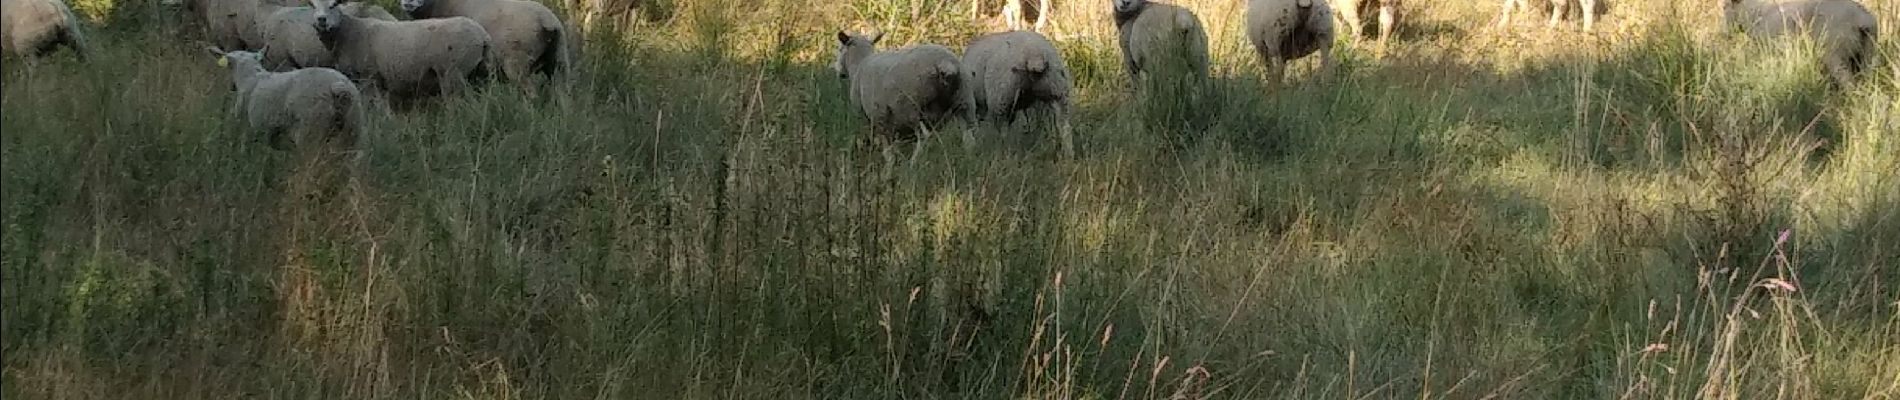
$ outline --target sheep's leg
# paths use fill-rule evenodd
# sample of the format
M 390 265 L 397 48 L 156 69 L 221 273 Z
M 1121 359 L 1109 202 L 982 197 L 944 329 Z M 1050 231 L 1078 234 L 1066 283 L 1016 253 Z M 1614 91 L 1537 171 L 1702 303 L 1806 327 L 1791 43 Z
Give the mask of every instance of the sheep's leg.
M 919 133 L 913 140 L 913 149 L 908 161 L 913 163 L 918 159 L 923 152 L 926 144 L 934 135 L 928 127 L 920 123 L 918 129 Z
M 1520 0 L 1503 0 L 1499 18 L 1497 24 L 1497 28 L 1502 29 L 1508 28 L 1510 24 L 1511 16 L 1513 10 Z
M 1333 73 L 1334 63 L 1334 57 L 1330 48 L 1331 44 L 1328 42 L 1322 42 L 1319 49 L 1316 52 L 1319 57 L 1319 67 L 1317 75 L 1317 79 L 1322 83 L 1330 82 Z M 1380 52 L 1382 56 L 1384 52 L 1383 45 Z
M 1006 26 L 1010 31 L 1019 30 L 1021 26 L 1020 2 L 1026 0 L 1005 0 L 1005 5 L 1003 11 Z
M 1392 0 L 1382 1 L 1379 7 L 1379 19 L 1380 25 L 1379 40 L 1382 53 L 1388 44 L 1397 23 L 1396 9 L 1396 5 L 1392 4 Z
M 1263 63 L 1264 75 L 1265 84 L 1270 88 L 1277 87 L 1282 80 L 1284 73 L 1285 65 L 1285 61 L 1276 55 L 1277 51 L 1271 49 L 1267 46 L 1256 46 L 1257 50 Z
M 1583 20 L 1583 29 L 1587 32 L 1592 31 L 1597 15 L 1597 2 L 1600 0 L 1581 0 L 1581 9 Z
M 1835 54 L 1829 54 L 1823 65 L 1834 82 L 1841 88 L 1851 88 L 1855 83 L 1855 78 L 1856 74 L 1853 67 L 1845 60 L 1840 57 L 1836 57 Z
M 1038 16 L 1033 29 L 1037 31 L 1042 31 L 1045 27 L 1050 17 L 1050 3 L 1055 0 L 1038 0 Z
M 1546 26 L 1554 28 L 1560 24 L 1568 9 L 1568 0 L 1551 0 L 1551 17 Z

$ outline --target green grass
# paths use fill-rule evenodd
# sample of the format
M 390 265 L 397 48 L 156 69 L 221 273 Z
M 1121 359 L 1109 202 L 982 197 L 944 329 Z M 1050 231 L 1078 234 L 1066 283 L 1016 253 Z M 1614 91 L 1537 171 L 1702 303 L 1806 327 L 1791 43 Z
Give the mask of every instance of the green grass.
M 374 102 L 362 164 L 349 170 L 267 147 L 228 119 L 228 81 L 166 9 L 128 5 L 93 24 L 93 61 L 6 59 L 0 126 L 4 235 L 0 237 L 2 398 L 1089 398 L 1540 398 L 1883 399 L 1900 392 L 1900 78 L 1873 72 L 1854 89 L 1829 88 L 1805 45 L 1773 46 L 1710 34 L 1709 20 L 1659 1 L 1623 3 L 1595 34 L 1530 27 L 1487 32 L 1493 4 L 1418 4 L 1396 46 L 1383 57 L 1341 42 L 1337 75 L 1317 82 L 1308 61 L 1295 64 L 1290 85 L 1268 93 L 1239 35 L 1237 1 L 1187 1 L 1208 24 L 1215 74 L 1189 110 L 1127 92 L 1106 10 L 1056 7 L 1057 42 L 1077 75 L 1077 160 L 1059 160 L 1052 142 L 966 148 L 946 134 L 915 160 L 886 171 L 832 71 L 833 31 L 865 25 L 891 30 L 886 43 L 960 42 L 980 29 L 963 2 L 858 0 L 830 8 L 799 0 L 672 2 L 661 20 L 588 33 L 581 70 L 541 101 L 499 86 L 398 115 Z M 1874 72 L 1900 61 L 1900 41 L 1887 36 Z M 1867 0 L 1874 11 L 1900 9 L 1893 0 Z

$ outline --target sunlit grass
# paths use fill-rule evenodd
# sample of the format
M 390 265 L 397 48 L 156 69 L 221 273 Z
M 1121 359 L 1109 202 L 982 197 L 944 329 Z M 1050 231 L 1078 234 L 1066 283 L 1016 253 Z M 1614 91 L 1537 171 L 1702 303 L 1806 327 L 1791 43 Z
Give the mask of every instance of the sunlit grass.
M 935 42 L 955 48 L 989 22 L 969 19 L 969 2 L 939 0 L 815 2 L 670 1 L 657 19 L 589 31 L 581 70 L 546 102 L 496 87 L 399 115 L 373 101 L 363 164 L 345 174 L 303 154 L 269 151 L 228 117 L 228 82 L 156 7 L 95 21 L 95 60 L 5 61 L 4 142 L 3 341 L 6 358 L 0 392 L 10 398 L 904 398 L 1692 398 L 1877 399 L 1900 395 L 1900 196 L 1899 77 L 1884 74 L 1900 55 L 1900 41 L 1889 35 L 1863 85 L 1831 88 L 1806 43 L 1758 43 L 1712 31 L 1701 9 L 1657 1 L 1621 1 L 1594 34 L 1530 23 L 1496 31 L 1493 2 L 1414 4 L 1400 41 L 1386 55 L 1342 39 L 1335 77 L 1297 67 L 1288 86 L 1269 92 L 1238 28 L 1243 1 L 1183 0 L 1208 24 L 1215 72 L 1191 108 L 1174 94 L 1141 95 L 1127 87 L 1106 5 L 1058 3 L 1051 33 L 1075 74 L 1078 159 L 1059 159 L 1048 144 L 967 146 L 954 134 L 939 135 L 917 159 L 885 169 L 835 74 L 828 70 L 838 29 L 887 31 L 886 47 Z M 1868 0 L 1875 11 L 1899 8 L 1892 0 Z

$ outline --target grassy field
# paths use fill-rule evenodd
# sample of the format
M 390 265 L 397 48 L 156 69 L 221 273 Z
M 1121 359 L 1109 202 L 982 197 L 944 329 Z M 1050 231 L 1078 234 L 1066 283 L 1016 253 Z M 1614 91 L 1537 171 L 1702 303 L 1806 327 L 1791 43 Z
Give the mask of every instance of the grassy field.
M 401 114 L 373 107 L 362 162 L 351 170 L 267 147 L 228 118 L 229 82 L 174 12 L 145 2 L 77 1 L 93 19 L 93 59 L 5 60 L 0 341 L 5 351 L 0 397 L 50 399 L 1020 398 L 1889 399 L 1900 397 L 1900 49 L 1900 0 L 1863 0 L 1882 20 L 1881 56 L 1857 88 L 1830 88 L 1804 45 L 1765 45 L 1717 33 L 1713 3 L 1624 0 L 1593 34 L 1531 22 L 1497 31 L 1494 1 L 1413 2 L 1399 40 L 1384 52 L 1341 39 L 1335 74 L 1321 78 L 1303 61 L 1287 87 L 1268 91 L 1237 26 L 1243 1 L 1185 0 L 1209 26 L 1215 71 L 1197 109 L 1127 91 L 1105 3 L 1060 1 L 1052 32 L 1077 77 L 1077 159 L 1059 160 L 1051 140 L 989 141 L 968 146 L 945 134 L 914 161 L 884 168 L 829 64 L 838 28 L 882 28 L 887 42 L 961 45 L 984 26 L 961 0 L 661 0 L 645 22 L 590 30 L 574 77 L 538 99 L 500 86 Z

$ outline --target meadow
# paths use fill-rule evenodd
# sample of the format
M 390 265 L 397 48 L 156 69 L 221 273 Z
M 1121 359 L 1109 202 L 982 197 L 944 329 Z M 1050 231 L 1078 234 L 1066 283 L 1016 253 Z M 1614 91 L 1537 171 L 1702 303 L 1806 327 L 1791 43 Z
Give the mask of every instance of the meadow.
M 1183 0 L 1208 26 L 1214 69 L 1194 108 L 1126 88 L 1107 2 L 1059 1 L 1049 30 L 1076 75 L 1076 158 L 1064 160 L 1042 136 L 970 143 L 942 134 L 915 160 L 884 166 L 830 64 L 840 29 L 885 31 L 884 44 L 941 43 L 956 49 L 993 24 L 962 0 L 654 0 L 638 20 L 588 26 L 575 72 L 539 97 L 499 85 L 399 114 L 374 101 L 359 163 L 346 166 L 268 147 L 229 116 L 230 84 L 179 10 L 143 0 L 76 0 L 96 49 L 91 58 L 6 59 L 0 109 L 0 235 L 0 397 L 28 399 L 211 399 L 951 398 L 1900 399 L 1900 0 L 1861 0 L 1881 18 L 1880 55 L 1855 87 L 1831 87 L 1806 43 L 1768 44 L 1724 33 L 1714 1 L 1622 0 L 1593 32 L 1529 21 L 1499 30 L 1494 0 L 1411 2 L 1397 40 L 1385 48 L 1341 37 L 1330 77 L 1298 62 L 1287 86 L 1268 90 L 1238 25 L 1244 1 Z

